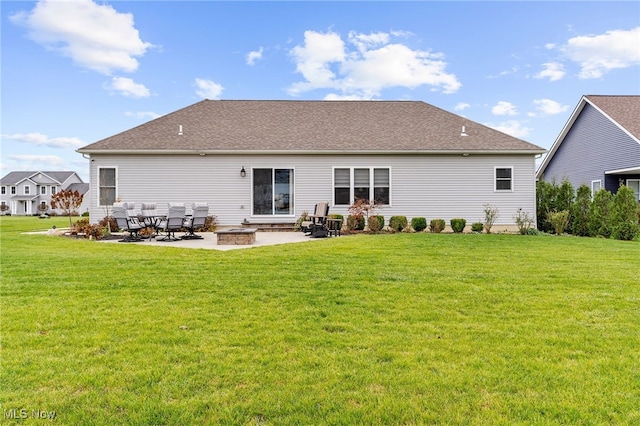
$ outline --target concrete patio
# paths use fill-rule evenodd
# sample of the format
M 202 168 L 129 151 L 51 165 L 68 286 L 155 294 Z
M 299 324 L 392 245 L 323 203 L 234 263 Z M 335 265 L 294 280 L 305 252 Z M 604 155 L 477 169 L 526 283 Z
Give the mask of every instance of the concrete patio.
M 218 250 L 223 251 L 282 244 L 309 242 L 310 241 L 317 241 L 318 239 L 307 236 L 301 232 L 263 232 L 257 231 L 254 243 L 249 245 L 218 245 L 217 240 L 217 235 L 212 232 L 203 232 L 195 234 L 202 236 L 202 239 L 196 239 L 172 241 L 162 241 L 163 235 L 156 238 L 146 238 L 137 242 L 119 242 L 119 240 L 112 239 L 99 241 L 106 243 L 129 244 L 155 246 Z M 181 236 L 178 232 L 176 236 Z

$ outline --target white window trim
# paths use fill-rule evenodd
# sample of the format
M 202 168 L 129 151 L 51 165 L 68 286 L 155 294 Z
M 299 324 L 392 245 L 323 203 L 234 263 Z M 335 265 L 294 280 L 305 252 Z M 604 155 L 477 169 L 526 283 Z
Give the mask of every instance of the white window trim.
M 108 207 L 100 204 L 100 169 L 115 169 L 115 200 L 118 200 L 119 196 L 119 171 L 117 166 L 99 166 L 96 170 L 96 184 L 97 182 L 96 188 L 97 192 L 96 197 L 97 206 L 100 207 Z
M 349 200 L 353 203 L 354 197 L 355 178 L 354 173 L 354 169 L 369 169 L 370 195 L 370 199 L 372 199 L 375 192 L 374 169 L 387 169 L 389 172 L 389 204 L 381 204 L 379 206 L 392 207 L 393 193 L 392 186 L 393 175 L 391 166 L 332 166 L 332 185 L 331 189 L 332 197 L 332 205 L 336 207 L 335 192 L 335 169 L 350 169 L 350 175 Z M 349 205 L 340 204 L 340 206 L 350 206 Z
M 600 179 L 596 179 L 598 180 L 592 180 L 591 183 L 591 198 L 593 199 L 597 190 L 594 190 L 594 184 L 598 183 L 599 188 L 598 190 L 602 189 L 602 180 Z
M 29 185 L 25 185 L 23 188 L 23 191 L 24 195 L 31 195 L 30 191 L 31 187 Z
M 626 179 L 625 183 L 628 187 L 630 182 L 638 182 L 638 186 L 640 187 L 640 179 Z M 639 193 L 635 195 L 637 195 L 638 199 L 637 201 L 640 201 L 640 193 Z
M 514 173 L 514 167 L 512 166 L 494 166 L 494 173 L 493 178 L 494 188 L 494 192 L 499 192 L 503 193 L 510 192 L 514 192 L 514 180 L 515 182 Z M 499 169 L 510 169 L 511 171 L 510 185 L 510 189 L 498 189 L 497 186 L 498 179 L 497 176 L 497 170 Z

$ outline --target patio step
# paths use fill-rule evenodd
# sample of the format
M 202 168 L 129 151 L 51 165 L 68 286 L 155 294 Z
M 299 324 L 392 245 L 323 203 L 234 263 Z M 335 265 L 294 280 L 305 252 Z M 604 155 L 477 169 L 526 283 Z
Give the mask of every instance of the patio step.
M 266 232 L 290 232 L 294 231 L 295 223 L 282 223 L 260 222 L 250 222 L 246 221 L 242 223 L 242 227 L 247 228 L 255 228 L 259 231 Z

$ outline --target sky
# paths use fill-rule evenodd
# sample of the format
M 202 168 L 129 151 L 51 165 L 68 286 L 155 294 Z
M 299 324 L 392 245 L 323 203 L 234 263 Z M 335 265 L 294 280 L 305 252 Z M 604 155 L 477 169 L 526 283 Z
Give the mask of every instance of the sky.
M 110 1 L 74 0 L 0 1 L 0 6 L 1 65 L 0 130 L 1 139 L 0 176 L 16 170 L 72 170 L 88 182 L 89 162 L 75 150 L 205 99 L 258 100 L 420 100 L 496 129 L 549 150 L 583 95 L 640 95 L 640 1 L 609 2 L 591 1 L 446 1 L 369 2 L 281 1 Z

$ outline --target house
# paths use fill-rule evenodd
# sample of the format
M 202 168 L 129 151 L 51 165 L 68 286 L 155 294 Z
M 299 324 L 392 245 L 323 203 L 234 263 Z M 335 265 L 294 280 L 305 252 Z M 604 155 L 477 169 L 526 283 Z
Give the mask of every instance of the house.
M 25 215 L 32 215 L 53 212 L 50 203 L 52 195 L 61 190 L 73 189 L 84 195 L 89 191 L 89 184 L 83 182 L 76 172 L 68 171 L 13 171 L 0 179 L 0 214 Z M 90 203 L 87 195 L 78 210 L 80 214 L 88 211 Z M 60 210 L 55 213 L 62 213 Z
M 220 224 L 236 226 L 244 222 L 293 223 L 304 211 L 312 212 L 317 201 L 330 201 L 330 212 L 347 215 L 349 206 L 358 198 L 375 200 L 380 216 L 405 215 L 409 219 L 418 216 L 434 219 L 466 218 L 468 224 L 484 220 L 484 204 L 491 204 L 501 211 L 496 225 L 512 226 L 517 209 L 521 208 L 535 216 L 535 157 L 545 152 L 542 148 L 425 103 L 416 101 L 260 101 L 205 100 L 76 150 L 90 158 L 91 216 L 93 223 L 103 218 L 108 207 L 116 200 L 138 203 L 156 201 L 160 214 L 169 202 L 207 202 Z
M 621 185 L 627 185 L 634 190 L 636 196 L 640 201 L 640 96 L 611 96 L 590 95 L 583 96 L 537 171 L 537 178 L 548 182 L 568 180 L 575 189 L 584 184 L 590 186 L 593 194 L 602 187 L 615 194 Z

